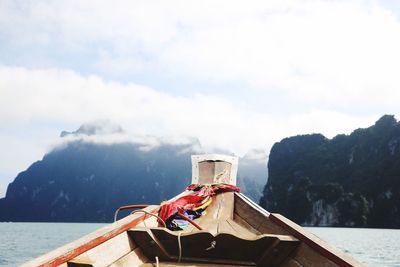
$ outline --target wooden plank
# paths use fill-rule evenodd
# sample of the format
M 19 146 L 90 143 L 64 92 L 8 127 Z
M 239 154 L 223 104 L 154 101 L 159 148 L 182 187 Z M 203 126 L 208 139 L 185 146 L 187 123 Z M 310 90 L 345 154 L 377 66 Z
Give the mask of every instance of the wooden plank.
M 243 237 L 240 232 L 237 232 L 228 221 L 229 220 L 218 221 L 218 233 L 225 233 L 232 234 L 238 236 Z
M 77 240 L 59 248 L 37 258 L 22 265 L 22 267 L 51 266 L 58 266 L 97 246 L 104 242 L 133 227 L 142 221 L 142 214 L 132 214 L 114 223 L 104 227 L 81 238 Z M 155 214 L 158 210 L 158 206 L 153 206 L 144 209 L 148 211 Z
M 91 259 L 87 258 L 81 258 L 82 259 L 75 261 L 73 260 L 65 264 L 69 267 L 92 267 L 94 263 Z
M 207 207 L 202 216 L 196 219 L 195 220 L 195 221 L 201 228 L 206 230 L 207 231 L 211 231 L 215 233 L 217 232 L 217 225 L 215 224 L 215 220 L 218 213 L 218 203 L 215 198 L 214 196 L 211 204 Z M 183 231 L 186 232 L 198 232 L 199 230 L 192 225 L 190 225 Z
M 299 242 L 293 242 L 288 240 L 284 240 L 280 238 L 279 241 L 275 242 L 273 246 L 266 251 L 260 260 L 257 265 L 260 266 L 270 266 L 272 267 L 279 266 L 290 257 L 290 254 L 296 249 L 299 244 Z
M 226 193 L 221 193 L 214 196 L 211 205 L 207 207 L 203 215 L 199 218 L 194 221 L 204 229 L 204 230 L 209 232 L 214 235 L 216 235 L 222 230 L 224 226 L 224 222 L 228 219 L 233 219 L 234 201 L 234 197 L 233 192 L 224 192 Z M 187 229 L 183 232 L 197 232 L 197 229 L 190 224 Z
M 233 192 L 227 192 L 225 193 L 217 194 L 216 199 L 218 207 L 218 212 L 216 220 L 217 220 L 216 224 L 217 224 L 216 234 L 221 233 L 231 233 L 233 229 L 232 228 L 227 222 L 227 220 L 232 220 L 233 218 L 234 206 L 234 196 Z
M 205 154 L 201 155 L 192 155 L 192 184 L 217 183 L 225 183 L 229 184 L 236 185 L 237 174 L 238 164 L 238 157 L 232 156 L 227 156 L 215 154 Z M 222 173 L 225 175 L 218 175 Z M 222 178 L 224 179 L 217 179 Z
M 228 230 L 225 232 L 229 233 L 229 232 L 239 237 L 249 239 L 257 237 L 257 236 L 261 234 L 255 230 L 255 232 L 252 231 L 247 225 L 244 227 L 232 219 L 233 220 L 227 220 L 225 221 L 225 225 L 229 225 L 229 227 L 233 230 Z M 223 231 L 226 228 L 222 228 Z M 224 226 L 227 228 L 228 228 L 228 226 Z
M 269 256 L 268 262 L 279 263 L 283 261 L 284 256 L 287 256 L 289 252 L 286 248 L 292 243 L 291 249 L 295 247 L 298 243 L 297 239 L 291 236 L 275 235 L 264 235 L 248 239 L 240 238 L 234 235 L 221 233 L 215 236 L 208 232 L 182 233 L 180 235 L 166 229 L 158 228 L 151 230 L 158 245 L 162 247 L 170 258 L 169 260 L 176 260 L 180 252 L 184 261 L 209 262 L 213 262 L 229 264 L 238 264 L 253 265 L 260 261 L 266 251 L 270 251 L 269 248 L 277 242 L 285 244 L 278 247 L 281 254 L 272 251 Z M 156 254 L 149 255 L 154 252 L 154 247 L 148 246 L 151 242 L 150 237 L 143 237 L 135 240 L 139 246 L 149 258 L 154 258 Z M 181 243 L 181 251 L 179 251 L 179 238 Z M 274 255 L 276 259 L 270 260 Z M 281 256 L 281 258 L 276 257 Z
M 333 247 L 313 234 L 308 232 L 298 225 L 290 220 L 279 214 L 271 213 L 269 217 L 269 220 L 278 225 L 284 228 L 294 236 L 306 244 L 311 248 L 317 253 L 328 259 L 336 264 L 340 266 L 346 267 L 355 266 L 364 266 L 357 261 L 341 251 Z
M 216 265 L 215 263 L 207 263 L 187 262 L 183 263 L 173 262 L 160 262 L 159 265 L 159 267 L 174 267 L 185 266 L 190 267 L 217 267 L 244 267 L 244 266 L 248 267 L 248 265 L 241 265 L 233 264 L 235 265 L 227 264 L 220 264 Z M 145 264 L 139 266 L 141 267 L 157 267 L 156 264 L 157 263 L 147 263 Z
M 68 262 L 78 264 L 82 263 L 89 264 L 96 267 L 101 266 L 107 266 L 132 251 L 136 247 L 129 238 L 127 232 L 124 232 L 108 240 L 92 249 L 85 252 L 79 255 L 73 259 Z
M 240 215 L 235 214 L 234 217 L 233 222 L 237 225 L 238 225 L 244 229 L 245 229 L 249 232 L 250 232 L 255 235 L 258 235 L 263 234 L 251 226 L 248 222 L 239 216 Z
M 352 258 L 321 240 L 314 235 L 306 231 L 300 226 L 294 223 L 281 215 L 268 213 L 260 207 L 239 193 L 235 193 L 235 211 L 234 218 L 239 224 L 243 225 L 243 220 L 258 231 L 262 233 L 291 234 L 306 244 L 315 251 L 316 254 L 321 254 L 322 256 L 327 258 L 327 262 L 331 261 L 334 262 L 340 266 L 362 266 L 361 264 Z
M 159 225 L 156 217 L 145 214 L 144 215 L 145 219 L 138 223 L 135 227 L 146 227 L 144 228 L 158 227 L 158 225 Z
M 154 261 L 157 256 L 161 260 L 170 260 L 172 258 L 164 248 L 158 241 L 154 236 L 152 232 L 148 229 L 135 229 L 128 231 L 128 234 L 138 246 L 142 252 L 150 261 Z
M 217 234 L 218 228 L 218 226 L 216 222 L 218 215 L 220 207 L 220 198 L 219 196 L 215 196 L 211 205 L 206 209 L 204 213 L 200 218 L 196 219 L 196 223 L 205 230 L 213 234 L 213 235 Z
M 261 233 L 280 234 L 289 234 L 285 229 L 269 221 L 268 217 L 269 213 L 267 212 L 258 205 L 240 193 L 235 193 L 234 204 L 234 220 L 240 224 L 244 226 L 243 221 L 244 221 L 254 229 Z
M 201 217 L 195 219 L 195 222 L 203 229 L 215 235 L 223 229 L 226 219 L 233 219 L 234 203 L 234 192 L 223 192 L 225 193 L 220 193 L 212 197 L 212 203 L 206 209 Z M 198 232 L 199 230 L 195 227 L 190 224 L 183 232 Z M 219 225 L 221 222 L 221 226 Z
M 108 266 L 110 267 L 114 267 L 133 266 L 138 266 L 143 264 L 144 263 L 148 262 L 148 258 L 146 257 L 145 257 L 140 248 L 136 248 L 128 254 L 119 259 L 110 265 Z
M 297 262 L 299 265 L 304 266 L 317 267 L 321 266 L 328 267 L 338 267 L 339 265 L 331 261 L 327 258 L 318 253 L 317 254 L 314 250 L 304 243 L 301 243 L 301 244 L 295 252 L 293 256 L 292 257 L 293 261 Z
M 92 264 L 82 263 L 76 263 L 72 262 L 70 263 L 65 263 L 65 266 L 70 267 L 90 267 L 94 266 Z
M 289 258 L 288 260 L 281 264 L 283 265 L 280 266 L 285 267 L 305 267 L 305 266 L 301 264 L 297 261 L 294 259 Z

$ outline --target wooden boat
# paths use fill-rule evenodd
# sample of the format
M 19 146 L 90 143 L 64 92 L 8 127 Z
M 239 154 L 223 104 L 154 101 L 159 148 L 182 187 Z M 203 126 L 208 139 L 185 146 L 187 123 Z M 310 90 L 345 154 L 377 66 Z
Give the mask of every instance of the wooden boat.
M 359 262 L 333 247 L 280 214 L 269 213 L 244 195 L 237 192 L 226 192 L 212 196 L 212 202 L 205 210 L 204 214 L 185 229 L 180 231 L 172 231 L 166 228 L 161 224 L 157 213 L 159 209 L 158 205 L 142 206 L 133 206 L 140 209 L 132 214 L 92 233 L 82 238 L 26 263 L 22 266 L 161 266 L 285 266 L 289 267 L 300 266 L 362 266 Z M 198 184 L 223 183 L 235 185 L 238 162 L 236 157 L 216 155 L 198 155 L 192 157 L 192 182 Z M 171 202 L 191 192 L 186 191 L 171 200 Z M 131 208 L 132 206 L 126 206 L 119 209 Z

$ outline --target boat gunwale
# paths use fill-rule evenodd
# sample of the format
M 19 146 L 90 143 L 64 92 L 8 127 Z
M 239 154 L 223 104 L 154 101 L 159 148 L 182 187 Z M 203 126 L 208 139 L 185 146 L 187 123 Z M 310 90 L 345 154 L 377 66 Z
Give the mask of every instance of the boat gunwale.
M 86 252 L 134 227 L 146 218 L 146 214 L 136 214 L 138 213 L 129 215 L 118 221 L 97 230 L 83 237 L 54 250 L 51 251 L 20 266 L 22 267 L 35 266 L 58 266 L 65 263 Z M 156 213 L 160 207 L 156 205 L 153 205 L 143 209 L 152 213 Z
M 354 266 L 364 266 L 354 259 L 338 249 L 330 245 L 313 234 L 305 230 L 299 225 L 287 218 L 277 213 L 271 213 L 267 211 L 243 194 L 241 193 L 235 193 L 235 195 L 239 197 L 258 212 L 262 213 L 267 219 L 281 228 L 287 231 L 296 238 L 307 245 L 318 253 L 324 257 L 341 266 L 349 267 Z
M 99 229 L 79 239 L 24 264 L 21 266 L 57 266 L 65 263 L 105 242 L 130 229 L 133 228 L 145 218 L 146 215 L 132 214 L 116 222 Z M 300 226 L 281 215 L 276 213 L 271 213 L 267 211 L 250 199 L 241 193 L 234 192 L 234 195 L 238 197 L 263 217 L 283 230 L 289 233 L 309 247 L 317 253 L 340 266 L 363 266 L 354 259 L 343 252 L 331 246 L 321 239 L 305 230 Z M 159 208 L 156 204 L 144 209 L 153 213 L 157 212 Z M 187 193 L 185 191 L 178 195 L 178 196 Z

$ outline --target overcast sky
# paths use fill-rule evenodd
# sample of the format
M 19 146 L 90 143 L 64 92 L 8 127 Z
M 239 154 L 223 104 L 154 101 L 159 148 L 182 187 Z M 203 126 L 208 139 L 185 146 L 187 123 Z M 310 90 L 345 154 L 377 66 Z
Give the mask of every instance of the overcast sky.
M 396 1 L 134 1 L 54 1 L 0 0 L 0 197 L 4 194 L 7 185 L 20 172 L 39 159 L 57 143 L 62 130 L 76 130 L 82 123 L 106 119 L 119 124 L 131 134 L 182 137 L 197 137 L 205 147 L 218 147 L 231 150 L 240 155 L 253 148 L 261 148 L 268 151 L 275 142 L 292 135 L 312 133 L 321 133 L 329 137 L 371 125 L 383 114 L 400 115 L 400 10 Z

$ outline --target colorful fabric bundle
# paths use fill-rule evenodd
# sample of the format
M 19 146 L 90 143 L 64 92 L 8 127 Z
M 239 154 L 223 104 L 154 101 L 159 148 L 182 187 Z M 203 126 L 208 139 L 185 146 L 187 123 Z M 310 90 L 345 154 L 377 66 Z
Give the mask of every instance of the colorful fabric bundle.
M 191 184 L 185 189 L 191 192 L 189 192 L 185 195 L 178 198 L 174 200 L 161 203 L 159 212 L 159 216 L 166 224 L 169 229 L 174 230 L 181 230 L 186 227 L 188 223 L 187 221 L 183 221 L 177 216 L 178 212 L 182 214 L 187 215 L 191 219 L 200 217 L 205 208 L 212 203 L 212 196 L 224 192 L 239 192 L 240 188 L 239 187 L 227 184 L 206 184 L 202 185 L 198 184 Z

